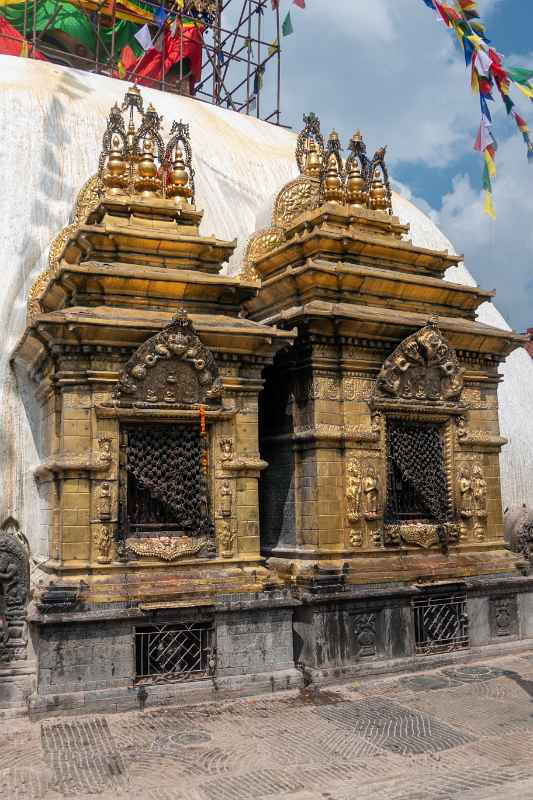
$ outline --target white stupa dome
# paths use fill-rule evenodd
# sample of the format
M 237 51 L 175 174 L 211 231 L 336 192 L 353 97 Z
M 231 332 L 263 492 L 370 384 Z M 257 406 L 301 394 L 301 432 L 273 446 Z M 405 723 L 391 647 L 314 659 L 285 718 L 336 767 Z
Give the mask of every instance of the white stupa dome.
M 4 287 L 0 299 L 0 315 L 3 343 L 0 355 L 0 522 L 10 515 L 16 518 L 30 540 L 35 555 L 46 550 L 35 538 L 39 529 L 39 498 L 32 470 L 39 463 L 37 417 L 25 375 L 13 373 L 8 359 L 25 326 L 27 294 L 34 280 L 46 266 L 48 246 L 55 235 L 68 223 L 78 190 L 96 169 L 109 108 L 123 97 L 127 86 L 123 82 L 36 61 L 0 55 L 0 127 L 3 132 L 4 165 L 0 212 L 0 236 Z M 143 88 L 145 103 L 153 102 L 167 129 L 175 118 L 190 122 L 198 203 L 205 213 L 201 231 L 227 239 L 237 238 L 239 244 L 228 269 L 237 272 L 248 237 L 257 228 L 266 207 L 280 187 L 298 173 L 294 159 L 295 135 L 285 129 L 184 97 Z M 527 417 L 533 390 L 533 363 L 524 350 L 513 352 L 503 368 L 505 379 L 500 391 L 502 433 L 511 440 L 501 456 L 504 505 L 533 504 L 533 425 Z M 394 195 L 395 210 L 402 222 L 411 224 L 411 238 L 417 245 L 454 252 L 452 246 L 430 218 L 401 196 Z M 501 328 L 508 327 L 493 305 L 484 304 L 479 312 L 480 320 Z M 475 283 L 463 266 L 450 270 L 449 279 L 460 283 Z

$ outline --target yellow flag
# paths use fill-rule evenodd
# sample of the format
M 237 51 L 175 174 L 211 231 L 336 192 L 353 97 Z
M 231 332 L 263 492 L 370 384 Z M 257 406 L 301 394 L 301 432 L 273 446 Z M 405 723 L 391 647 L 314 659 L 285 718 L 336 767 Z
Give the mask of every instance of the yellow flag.
M 483 43 L 483 41 L 480 36 L 473 34 L 475 35 L 471 35 L 467 36 L 468 40 L 477 48 L 482 47 Z
M 496 166 L 494 160 L 491 155 L 488 149 L 485 149 L 484 154 L 485 160 L 490 177 L 492 178 L 496 176 Z
M 485 213 L 495 220 L 496 219 L 496 215 L 493 203 L 492 193 L 488 191 L 485 192 L 484 211 Z
M 521 84 L 515 83 L 514 85 L 527 97 L 531 99 L 533 99 L 533 89 L 527 86 Z
M 19 52 L 20 57 L 25 57 L 25 58 L 29 57 L 29 47 L 28 43 L 25 39 L 22 43 L 20 53 Z
M 117 66 L 118 70 L 119 78 L 123 79 L 126 75 L 126 70 L 121 60 L 119 60 Z
M 478 70 L 473 69 L 472 72 L 472 76 L 471 83 L 472 91 L 475 95 L 479 94 L 479 77 L 477 71 Z
M 277 52 L 278 48 L 279 48 L 279 44 L 277 39 L 275 39 L 268 47 L 268 55 L 271 55 Z

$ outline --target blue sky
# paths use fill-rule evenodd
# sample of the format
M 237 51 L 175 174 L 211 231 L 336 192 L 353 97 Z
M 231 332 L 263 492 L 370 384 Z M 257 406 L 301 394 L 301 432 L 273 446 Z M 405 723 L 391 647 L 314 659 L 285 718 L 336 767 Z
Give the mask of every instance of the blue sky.
M 472 147 L 480 117 L 478 100 L 471 93 L 462 55 L 449 32 L 421 0 L 307 0 L 307 8 L 301 11 L 288 0 L 279 0 L 283 15 L 290 8 L 295 34 L 282 40 L 283 56 L 282 106 L 286 123 L 299 130 L 302 112 L 313 110 L 320 116 L 325 133 L 335 126 L 345 142 L 357 127 L 363 131 L 370 151 L 388 143 L 388 159 L 394 179 L 404 186 L 404 191 L 435 219 L 459 252 L 464 253 L 467 266 L 482 287 L 497 290 L 496 304 L 514 329 L 521 330 L 533 325 L 533 166 L 528 167 L 523 142 L 513 122 L 507 118 L 499 100 L 495 104 L 495 132 L 499 143 L 498 171 L 493 192 L 498 218 L 494 223 L 483 214 L 480 188 L 482 163 Z M 478 0 L 491 40 L 510 65 L 533 66 L 533 3 L 529 0 Z M 517 92 L 517 108 L 533 127 L 533 104 Z

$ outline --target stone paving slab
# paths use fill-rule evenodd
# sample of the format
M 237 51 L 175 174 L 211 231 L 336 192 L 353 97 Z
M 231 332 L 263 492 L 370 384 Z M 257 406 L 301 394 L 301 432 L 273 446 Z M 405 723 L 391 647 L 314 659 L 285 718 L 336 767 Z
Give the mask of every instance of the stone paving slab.
M 284 693 L 212 704 L 94 716 L 55 718 L 36 723 L 18 719 L 0 723 L 0 798 L 15 800 L 233 800 L 533 800 L 533 655 L 526 654 L 427 672 L 370 679 L 327 689 Z

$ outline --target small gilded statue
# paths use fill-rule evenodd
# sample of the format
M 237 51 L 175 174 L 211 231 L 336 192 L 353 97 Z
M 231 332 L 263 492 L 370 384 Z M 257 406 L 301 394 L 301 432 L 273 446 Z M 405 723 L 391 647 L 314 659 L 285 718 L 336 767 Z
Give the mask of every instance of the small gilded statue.
M 111 487 L 110 483 L 106 481 L 101 484 L 98 508 L 98 512 L 100 520 L 108 520 L 111 516 Z
M 375 469 L 371 464 L 367 469 L 366 475 L 363 481 L 364 514 L 366 519 L 376 519 L 379 515 L 379 486 L 377 474 Z
M 230 485 L 228 481 L 224 481 L 222 485 L 220 490 L 221 508 L 221 515 L 225 517 L 231 516 L 232 506 L 232 493 Z
M 100 563 L 110 563 L 111 559 L 110 555 L 111 545 L 111 535 L 108 525 L 101 525 L 96 540 L 98 551 L 97 561 Z
M 473 511 L 473 500 L 472 481 L 469 470 L 465 465 L 459 470 L 458 482 L 458 486 L 460 498 L 460 513 L 463 518 L 468 518 L 472 517 Z
M 221 452 L 221 461 L 224 462 L 233 461 L 233 440 L 229 438 L 225 438 L 220 440 L 219 444 Z
M 346 488 L 347 514 L 349 521 L 354 522 L 360 518 L 361 479 L 360 469 L 356 459 L 352 459 L 349 463 L 347 469 L 347 484 Z
M 220 523 L 218 538 L 220 547 L 220 554 L 222 558 L 229 558 L 233 555 L 234 543 L 234 534 L 231 528 L 231 523 L 225 520 Z
M 482 518 L 487 516 L 487 484 L 480 464 L 475 464 L 472 474 L 472 487 L 474 503 L 474 509 L 476 517 Z

